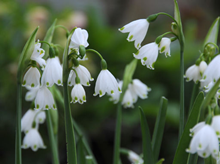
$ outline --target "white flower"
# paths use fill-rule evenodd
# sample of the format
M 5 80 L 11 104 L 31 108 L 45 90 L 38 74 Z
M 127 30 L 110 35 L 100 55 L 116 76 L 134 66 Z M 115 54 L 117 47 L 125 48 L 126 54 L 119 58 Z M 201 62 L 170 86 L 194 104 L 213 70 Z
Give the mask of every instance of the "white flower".
M 81 104 L 84 104 L 82 103 L 86 102 L 86 98 L 85 91 L 81 84 L 75 84 L 71 92 L 72 101 L 70 101 L 75 103 L 78 102 Z
M 133 92 L 131 93 L 135 95 L 133 96 L 134 98 L 133 102 L 136 102 L 137 100 L 137 98 L 138 96 L 143 99 L 146 99 L 149 91 L 151 91 L 151 88 L 148 88 L 147 85 L 146 85 L 143 83 L 138 79 L 133 79 L 132 84 L 131 82 L 129 89 Z
M 197 152 L 200 157 L 207 158 L 211 153 L 213 158 L 217 158 L 219 151 L 219 145 L 218 138 L 215 132 L 215 130 L 209 125 L 207 124 L 203 126 L 194 134 L 192 139 L 190 143 L 189 149 L 185 150 L 188 152 L 193 154 Z
M 192 80 L 196 83 L 200 80 L 201 80 L 203 73 L 205 70 L 207 66 L 206 62 L 202 61 L 199 65 L 195 65 L 195 64 L 189 67 L 186 71 L 186 73 L 184 77 L 185 77 L 187 82 Z
M 142 65 L 146 65 L 148 69 L 154 69 L 154 63 L 156 62 L 158 55 L 158 43 L 157 45 L 154 41 L 153 43 L 146 44 L 145 46 L 141 47 L 139 51 L 138 52 L 133 54 L 133 56 L 137 59 L 141 59 Z
M 106 69 L 105 69 L 101 71 L 98 76 L 95 86 L 95 91 L 94 96 L 98 95 L 99 93 L 99 97 L 102 97 L 107 91 L 107 94 L 111 95 L 115 93 L 117 94 L 117 92 L 121 92 L 121 88 L 120 88 L 118 83 L 114 76 Z
M 131 163 L 134 164 L 143 164 L 144 162 L 142 158 L 134 152 L 133 151 L 129 151 L 128 157 Z
M 26 101 L 33 101 L 35 99 L 38 89 L 39 91 L 40 86 L 35 87 L 33 88 L 29 86 L 26 86 L 26 89 L 30 90 L 26 93 L 25 98 Z
M 40 79 L 41 75 L 39 71 L 36 67 L 30 67 L 26 73 L 25 74 L 23 80 L 23 84 L 21 85 L 26 86 L 36 87 L 40 85 Z
M 123 108 L 133 108 L 134 107 L 133 104 L 134 98 L 130 90 L 128 88 L 125 92 L 123 99 L 121 104 L 125 107 Z
M 114 104 L 118 103 L 118 100 L 119 102 L 121 92 L 117 92 L 111 95 L 109 96 L 111 96 L 109 100 L 112 101 L 113 101 Z M 118 81 L 119 88 L 122 88 L 123 82 L 124 81 Z
M 41 47 L 40 49 L 41 43 L 37 42 L 36 44 L 35 42 L 35 47 L 33 52 L 31 56 L 31 60 L 33 60 L 37 62 L 41 67 L 45 67 L 46 66 L 46 62 L 45 61 L 42 57 L 44 56 L 45 52 Z
M 211 127 L 212 125 L 212 127 L 215 131 L 218 138 L 220 138 L 220 115 L 216 115 L 218 116 L 214 116 L 212 119 Z
M 55 103 L 53 97 L 53 96 L 50 91 L 46 86 L 41 86 L 37 92 L 37 94 L 35 100 L 35 109 L 39 110 L 44 109 L 56 109 Z
M 47 60 L 47 64 L 44 70 L 41 81 L 42 85 L 44 85 L 48 87 L 52 87 L 54 84 L 55 82 L 58 85 L 62 85 L 62 67 L 61 65 L 58 57 L 54 57 L 56 58 L 50 58 Z
M 71 38 L 71 41 L 69 47 L 71 49 L 77 49 L 78 52 L 78 50 L 80 45 L 84 46 L 85 48 L 89 46 L 87 45 L 89 45 L 87 41 L 88 39 L 88 32 L 84 29 L 79 28 L 75 29 L 75 30 Z
M 171 42 L 170 38 L 168 38 L 164 37 L 163 39 L 162 37 L 160 44 L 159 42 L 159 47 L 160 53 L 163 53 L 164 52 L 166 57 L 169 56 L 170 56 L 170 46 Z
M 202 122 L 201 122 L 197 124 L 191 129 L 190 130 L 190 136 L 192 136 L 196 133 L 203 127 L 206 125 L 204 121 Z
M 37 129 L 33 128 L 29 130 L 27 134 L 26 132 L 25 138 L 24 136 L 22 148 L 26 149 L 30 147 L 32 147 L 30 148 L 34 151 L 37 151 L 39 147 L 40 148 L 44 149 L 47 147 L 44 144 L 42 139 Z
M 89 81 L 93 81 L 94 79 L 92 78 L 90 73 L 87 68 L 81 65 L 80 65 L 76 67 L 73 67 L 73 69 L 75 69 L 77 73 L 80 80 L 80 83 L 85 86 L 90 86 L 90 85 Z M 71 86 L 75 85 L 75 81 L 76 75 L 74 71 L 72 70 L 71 70 L 69 75 L 68 82 L 69 86 Z
M 41 111 L 38 113 L 37 114 L 35 119 L 36 123 L 40 123 L 41 124 L 45 122 L 46 116 L 45 111 Z
M 202 84 L 201 85 L 202 87 L 207 85 L 212 81 L 216 82 L 220 77 L 220 55 L 217 55 L 210 63 L 207 68 L 206 68 L 204 73 L 203 76 L 202 81 L 201 79 Z
M 37 112 L 35 110 L 29 109 L 24 115 L 21 120 L 21 131 L 25 132 L 26 133 L 32 128 L 32 124 L 34 120 L 35 116 Z
M 141 44 L 145 37 L 149 26 L 149 21 L 148 23 L 147 19 L 139 19 L 134 21 L 133 21 L 127 24 L 123 27 L 118 30 L 122 32 L 122 33 L 126 33 L 129 32 L 129 34 L 127 40 L 130 41 L 135 41 L 134 43 L 136 48 L 139 49 L 141 46 Z

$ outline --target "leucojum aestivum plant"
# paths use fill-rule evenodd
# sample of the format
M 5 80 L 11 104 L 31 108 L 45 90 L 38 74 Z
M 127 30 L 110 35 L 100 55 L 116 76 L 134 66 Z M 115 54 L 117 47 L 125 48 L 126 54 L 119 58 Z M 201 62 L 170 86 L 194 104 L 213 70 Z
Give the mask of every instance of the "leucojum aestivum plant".
M 134 58 L 125 68 L 123 80 L 117 80 L 108 69 L 106 60 L 103 55 L 96 50 L 89 48 L 88 37 L 90 36 L 86 30 L 76 27 L 69 32 L 63 25 L 56 25 L 56 19 L 48 30 L 43 41 L 36 40 L 36 35 L 39 27 L 34 30 L 23 49 L 20 59 L 17 76 L 17 115 L 15 157 L 15 164 L 22 164 L 21 150 L 30 148 L 34 151 L 51 147 L 53 164 L 60 164 L 57 143 L 58 120 L 57 103 L 61 103 L 63 107 L 66 137 L 67 161 L 70 164 L 98 164 L 92 152 L 79 127 L 72 116 L 70 107 L 70 103 L 78 103 L 83 105 L 86 101 L 86 93 L 83 87 L 88 87 L 94 79 L 87 68 L 83 64 L 83 60 L 88 60 L 95 55 L 100 58 L 101 70 L 96 80 L 94 92 L 94 96 L 99 95 L 99 97 L 106 95 L 110 96 L 110 100 L 117 104 L 115 135 L 114 150 L 112 160 L 112 164 L 117 164 L 121 163 L 120 154 L 126 154 L 132 164 L 162 164 L 165 158 L 158 159 L 162 140 L 168 101 L 165 97 L 161 98 L 160 108 L 158 113 L 152 138 L 150 134 L 149 129 L 143 109 L 139 106 L 140 114 L 140 119 L 142 134 L 142 147 L 143 153 L 139 155 L 129 149 L 121 148 L 120 144 L 121 138 L 121 127 L 122 107 L 127 108 L 134 108 L 134 104 L 139 98 L 146 99 L 151 89 L 139 79 L 132 79 L 137 65 L 140 59 L 142 65 L 147 67 L 146 69 L 154 70 L 154 64 L 160 54 L 165 55 L 167 57 L 172 57 L 170 46 L 172 42 L 178 41 L 180 49 L 180 92 L 179 125 L 179 141 L 172 164 L 196 164 L 198 157 L 204 160 L 205 164 L 214 164 L 219 162 L 220 158 L 219 149 L 220 127 L 220 111 L 219 106 L 220 92 L 219 88 L 220 82 L 220 54 L 217 42 L 220 20 L 220 16 L 215 20 L 210 28 L 206 37 L 201 51 L 195 63 L 184 72 L 184 37 L 178 3 L 174 0 L 174 17 L 166 13 L 162 12 L 151 15 L 145 19 L 139 19 L 131 22 L 119 29 L 120 33 L 128 33 L 127 41 L 134 41 L 134 45 L 137 51 L 132 53 Z M 166 32 L 155 38 L 154 42 L 142 46 L 142 43 L 147 33 L 149 25 L 155 21 L 161 15 L 170 17 L 171 23 L 171 31 Z M 188 117 L 184 119 L 184 78 L 188 81 L 194 80 L 195 85 L 191 96 L 190 109 L 190 113 Z M 60 46 L 52 42 L 54 31 L 58 28 L 63 28 L 66 32 L 67 38 L 63 53 L 62 64 L 59 60 L 58 53 Z M 45 121 L 45 119 L 47 123 L 50 145 L 46 146 L 41 135 L 38 130 Z M 25 100 L 32 103 L 21 119 L 22 99 L 22 86 L 28 90 L 25 96 Z M 61 93 L 56 87 L 62 87 L 64 93 Z M 21 137 L 24 132 L 23 142 Z

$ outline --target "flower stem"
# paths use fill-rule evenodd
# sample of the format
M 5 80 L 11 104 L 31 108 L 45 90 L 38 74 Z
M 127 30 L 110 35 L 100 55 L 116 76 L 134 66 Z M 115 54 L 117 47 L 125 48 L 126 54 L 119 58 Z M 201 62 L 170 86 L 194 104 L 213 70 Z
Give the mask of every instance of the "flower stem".
M 18 80 L 17 85 L 17 116 L 16 120 L 17 124 L 16 131 L 16 139 L 15 143 L 16 141 L 15 150 L 15 164 L 20 164 L 22 163 L 21 148 L 21 118 L 22 102 L 22 87 L 21 82 L 22 81 Z
M 93 49 L 87 49 L 86 52 L 93 52 L 98 55 L 101 59 L 103 59 L 102 55 L 97 51 Z
M 117 108 L 117 113 L 116 128 L 115 138 L 114 151 L 114 157 L 113 161 L 114 159 L 113 163 L 115 164 L 118 164 L 119 160 L 120 150 L 120 146 L 121 130 L 121 124 L 122 110 L 121 105 L 122 104 L 118 103 Z
M 189 109 L 188 114 L 190 114 L 193 104 L 197 95 L 198 95 L 199 91 L 199 89 L 200 83 L 196 83 L 198 84 L 194 84 L 192 93 L 190 102 L 190 106 Z
M 55 137 L 53 131 L 53 127 L 51 119 L 51 114 L 50 116 L 49 110 L 44 111 L 46 112 L 47 127 L 48 129 L 49 138 L 52 152 L 53 159 L 53 163 L 55 164 L 59 164 L 59 160 L 58 151 L 57 145 L 55 139 Z M 50 110 L 52 110 L 51 108 Z
M 159 12 L 158 15 L 165 15 L 169 17 L 175 22 L 178 24 L 176 20 L 174 19 L 175 18 L 170 15 L 164 12 Z
M 180 46 L 180 114 L 179 129 L 179 138 L 180 138 L 183 132 L 184 128 L 184 112 L 185 114 L 184 109 L 184 55 L 183 46 Z

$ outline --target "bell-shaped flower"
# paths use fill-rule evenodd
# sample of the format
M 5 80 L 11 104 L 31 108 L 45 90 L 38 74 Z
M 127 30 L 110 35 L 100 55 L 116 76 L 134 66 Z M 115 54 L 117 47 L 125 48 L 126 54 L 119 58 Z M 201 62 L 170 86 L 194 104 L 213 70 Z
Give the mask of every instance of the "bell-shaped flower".
M 95 96 L 99 94 L 99 97 L 102 97 L 106 93 L 110 95 L 112 95 L 116 93 L 117 95 L 117 92 L 121 92 L 121 88 L 120 88 L 118 83 L 114 76 L 111 73 L 111 72 L 106 69 L 104 69 L 99 73 L 95 86 L 95 93 L 93 95 Z
M 85 86 L 90 86 L 90 85 L 89 81 L 93 81 L 94 79 L 92 78 L 90 73 L 87 68 L 81 65 L 80 65 L 76 67 L 73 67 L 77 73 L 80 80 L 80 83 Z M 71 70 L 69 75 L 68 82 L 69 86 L 71 86 L 75 85 L 75 81 L 76 75 L 74 71 L 72 70 Z
M 36 44 L 35 42 L 35 47 L 33 52 L 31 56 L 31 60 L 33 60 L 37 62 L 41 67 L 45 67 L 46 66 L 46 62 L 42 57 L 44 56 L 45 52 L 42 48 L 39 47 L 41 47 L 41 43 L 37 42 Z
M 218 138 L 220 138 L 220 115 L 216 115 L 218 116 L 214 116 L 212 119 L 211 127 L 212 125 L 212 127 L 215 131 Z
M 89 46 L 87 45 L 89 45 L 87 41 L 88 39 L 88 33 L 85 29 L 77 28 L 76 28 L 71 38 L 71 41 L 69 47 L 71 49 L 77 49 L 78 52 L 78 50 L 80 45 L 84 46 L 85 48 Z
M 217 55 L 209 64 L 207 68 L 206 68 L 201 81 L 201 87 L 208 85 L 211 81 L 216 82 L 220 77 L 220 55 Z
M 40 86 L 35 87 L 33 88 L 29 86 L 26 86 L 26 89 L 30 90 L 26 93 L 25 98 L 26 101 L 33 101 L 35 99 L 38 89 L 39 91 Z
M 185 77 L 187 82 L 192 80 L 196 83 L 198 83 L 199 80 L 201 80 L 203 73 L 205 70 L 207 66 L 206 62 L 202 61 L 202 63 L 201 61 L 199 65 L 197 65 L 195 64 L 191 66 L 187 69 L 184 77 Z
M 109 96 L 111 96 L 109 100 L 112 101 L 113 101 L 114 104 L 118 103 L 118 102 L 120 98 L 121 92 L 117 92 L 111 95 Z M 118 81 L 119 88 L 122 88 L 123 83 L 122 79 L 121 81 Z
M 25 132 L 26 133 L 32 128 L 32 124 L 35 118 L 35 116 L 37 112 L 37 111 L 30 109 L 24 114 L 24 115 L 21 120 L 21 131 Z
M 140 19 L 133 21 L 127 24 L 118 30 L 121 31 L 123 33 L 129 33 L 128 37 L 127 38 L 128 41 L 135 41 L 134 43 L 136 48 L 139 49 L 141 46 L 141 44 L 145 37 L 149 26 L 149 21 L 148 23 L 147 19 Z
M 200 157 L 206 158 L 212 155 L 213 158 L 217 158 L 217 157 L 219 153 L 219 145 L 218 138 L 216 134 L 214 128 L 207 124 L 203 126 L 194 134 L 189 146 L 189 149 L 185 150 L 188 152 L 193 154 L 197 152 Z
M 22 148 L 26 149 L 30 147 L 33 151 L 37 151 L 40 148 L 45 149 L 46 147 L 43 142 L 42 138 L 37 129 L 33 128 L 31 128 L 25 136 L 23 140 L 23 143 Z
M 133 95 L 137 95 L 132 97 L 134 97 L 134 101 L 132 102 L 136 102 L 137 100 L 137 98 L 138 96 L 143 99 L 146 99 L 149 91 L 151 91 L 151 88 L 150 88 L 139 80 L 140 79 L 133 79 L 131 84 L 130 85 L 130 90 L 132 90 Z
M 85 91 L 81 84 L 79 83 L 77 84 L 75 84 L 71 92 L 71 95 L 72 101 L 70 101 L 74 103 L 79 102 L 80 104 L 84 104 L 82 103 L 86 102 L 86 96 Z
M 37 92 L 37 94 L 35 100 L 35 108 L 36 110 L 47 109 L 47 110 L 50 109 L 56 109 L 55 103 L 53 97 L 53 96 L 49 89 L 45 86 L 41 86 Z
M 129 151 L 128 156 L 128 158 L 132 164 L 142 164 L 145 162 L 143 160 L 139 155 L 132 151 Z
M 170 56 L 170 46 L 171 42 L 170 38 L 164 37 L 163 39 L 162 37 L 160 44 L 159 42 L 159 47 L 160 53 L 165 53 L 166 58 L 168 56 Z
M 124 108 L 133 108 L 134 106 L 133 107 L 134 98 L 131 92 L 131 90 L 127 89 L 125 92 L 123 99 L 121 104 L 122 104 Z
M 35 120 L 36 123 L 40 123 L 41 124 L 45 122 L 46 116 L 45 111 L 39 111 L 41 112 L 37 113 Z
M 158 43 L 157 45 L 154 41 L 153 43 L 146 44 L 146 45 L 140 48 L 138 52 L 133 54 L 133 56 L 137 59 L 141 59 L 141 61 L 142 65 L 146 65 L 147 67 L 148 68 L 153 70 L 154 68 L 154 63 L 156 62 L 158 55 Z
M 36 87 L 40 86 L 40 79 L 41 75 L 39 71 L 36 67 L 30 67 L 26 73 L 25 74 L 23 80 L 23 84 L 21 85 L 26 86 Z
M 54 84 L 55 82 L 58 85 L 62 85 L 62 67 L 61 65 L 58 57 L 54 57 L 56 58 L 50 58 L 47 60 L 47 64 L 44 70 L 41 81 L 41 84 L 44 85 L 48 87 L 52 87 Z

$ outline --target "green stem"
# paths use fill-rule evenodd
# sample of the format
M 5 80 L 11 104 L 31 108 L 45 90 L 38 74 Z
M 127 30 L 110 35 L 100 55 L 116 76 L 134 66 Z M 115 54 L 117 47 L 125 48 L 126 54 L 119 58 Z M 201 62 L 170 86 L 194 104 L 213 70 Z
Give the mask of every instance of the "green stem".
M 59 159 L 58 150 L 56 142 L 54 135 L 52 122 L 51 120 L 51 116 L 49 112 L 49 110 L 44 111 L 46 112 L 46 117 L 47 123 L 48 133 L 50 142 L 51 150 L 52 150 L 53 162 L 55 164 L 59 164 Z M 51 108 L 50 110 L 52 110 Z
M 93 49 L 87 49 L 86 52 L 94 52 L 96 54 L 103 60 L 103 58 L 101 54 L 97 51 Z
M 213 45 L 218 51 L 219 54 L 219 48 L 216 44 L 212 42 L 207 42 L 209 43 L 206 43 L 204 47 L 205 47 L 209 44 Z
M 195 100 L 195 99 L 199 92 L 199 88 L 200 84 L 199 82 L 196 84 L 194 84 L 192 93 L 190 102 L 190 106 L 189 109 L 188 114 L 190 114 L 193 104 Z
M 16 120 L 17 124 L 16 131 L 15 152 L 15 164 L 20 164 L 22 163 L 21 148 L 21 120 L 22 104 L 22 88 L 21 81 L 18 80 L 17 85 L 17 116 Z
M 158 15 L 165 15 L 171 18 L 174 22 L 178 24 L 176 20 L 174 19 L 175 18 L 170 15 L 164 12 L 159 12 Z
M 122 112 L 121 103 L 118 103 L 117 108 L 117 113 L 116 128 L 115 137 L 114 152 L 114 157 L 113 162 L 114 164 L 118 164 L 120 153 L 120 146 L 121 130 L 121 122 Z
M 69 34 L 70 32 L 69 31 L 65 26 L 61 25 L 56 25 L 55 28 L 59 28 L 57 27 L 63 28 L 66 32 L 67 33 Z
M 88 144 L 84 137 L 82 139 L 83 144 L 87 154 L 89 154 L 89 156 L 92 156 L 93 164 L 97 164 L 97 162 Z M 73 125 L 77 135 L 79 136 L 83 136 L 83 134 L 80 129 L 78 125 L 77 124 L 74 119 L 72 119 Z
M 70 164 L 77 164 L 77 160 L 76 147 L 75 141 L 74 130 L 72 124 L 72 117 L 70 107 L 69 95 L 68 90 L 68 86 L 67 82 L 63 82 L 64 94 L 64 108 L 65 126 L 67 147 L 67 163 Z
M 179 129 L 179 138 L 180 138 L 183 132 L 184 128 L 184 112 L 185 114 L 184 109 L 184 55 L 183 46 L 180 46 L 180 114 Z

